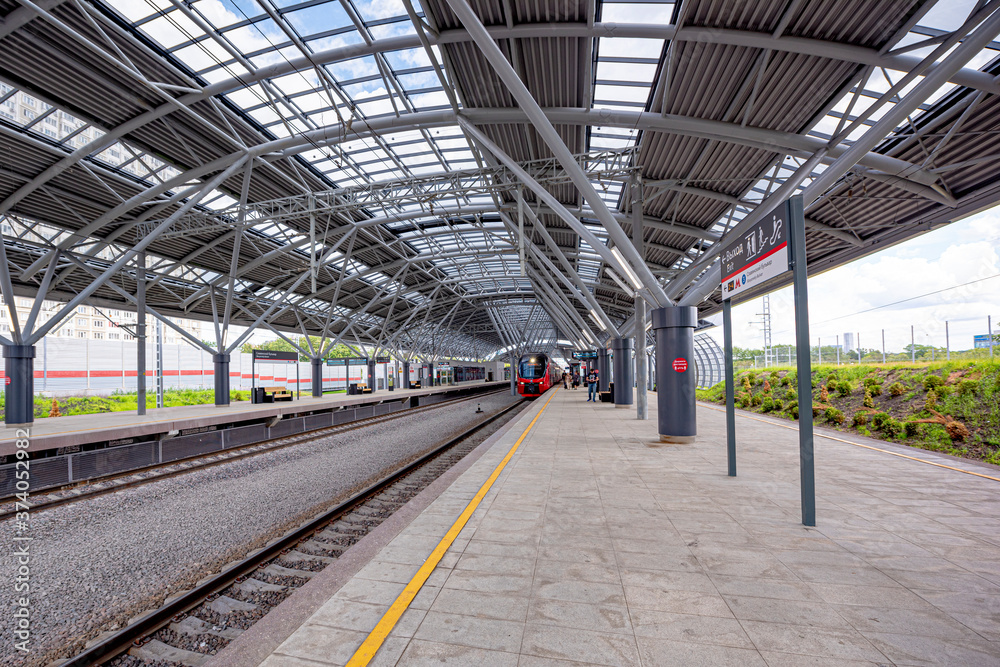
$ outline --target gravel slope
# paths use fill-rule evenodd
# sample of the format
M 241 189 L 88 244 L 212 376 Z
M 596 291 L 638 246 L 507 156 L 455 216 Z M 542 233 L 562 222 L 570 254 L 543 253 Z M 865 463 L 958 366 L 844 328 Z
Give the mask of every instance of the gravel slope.
M 9 639 L 0 648 L 0 664 L 44 665 L 57 657 L 67 657 L 99 632 L 126 624 L 133 615 L 162 604 L 166 591 L 181 591 L 224 564 L 241 556 L 396 468 L 400 462 L 412 460 L 439 442 L 456 435 L 483 416 L 475 414 L 477 401 L 488 415 L 518 400 L 505 392 L 450 406 L 305 444 L 37 513 L 31 519 L 32 652 L 25 658 L 15 652 Z M 6 609 L 13 609 L 14 561 L 8 556 L 3 563 Z M 13 546 L 13 521 L 0 522 L 0 541 Z

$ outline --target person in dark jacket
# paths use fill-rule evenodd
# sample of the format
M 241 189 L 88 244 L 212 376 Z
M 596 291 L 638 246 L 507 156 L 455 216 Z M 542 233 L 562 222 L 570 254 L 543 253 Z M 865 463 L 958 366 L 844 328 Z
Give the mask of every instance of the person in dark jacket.
M 591 369 L 588 373 L 587 377 L 588 391 L 588 397 L 587 401 L 597 402 L 597 398 L 598 394 L 597 390 L 598 378 L 598 373 L 597 369 Z
M 579 372 L 574 372 L 572 377 L 572 381 L 573 389 L 575 390 L 580 386 L 581 380 Z

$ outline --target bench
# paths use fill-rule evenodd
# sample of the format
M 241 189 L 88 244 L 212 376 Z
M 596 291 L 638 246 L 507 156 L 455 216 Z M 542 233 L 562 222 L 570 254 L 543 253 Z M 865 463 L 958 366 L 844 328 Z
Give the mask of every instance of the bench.
M 271 387 L 263 387 L 265 394 L 270 394 L 273 401 L 293 401 L 293 393 L 285 387 L 281 386 L 273 386 Z
M 360 382 L 357 386 L 357 392 L 360 394 L 369 394 L 374 391 L 365 384 L 360 384 Z

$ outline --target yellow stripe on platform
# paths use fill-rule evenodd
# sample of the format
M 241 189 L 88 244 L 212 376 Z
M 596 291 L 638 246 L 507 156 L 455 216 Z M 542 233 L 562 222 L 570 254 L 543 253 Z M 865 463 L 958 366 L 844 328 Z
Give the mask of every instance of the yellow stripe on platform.
M 991 480 L 1000 482 L 1000 478 L 952 466 L 947 465 L 908 455 L 827 435 L 814 432 L 814 437 L 820 437 L 847 444 L 927 464 L 933 466 L 951 470 Z M 738 416 L 791 430 L 798 431 L 798 427 L 782 424 L 769 420 L 763 419 L 745 414 L 741 414 Z M 703 407 L 720 412 L 725 412 L 725 410 L 703 404 Z
M 524 431 L 447 532 L 424 563 L 392 604 L 347 663 L 345 667 L 364 667 L 368 665 L 417 594 L 466 524 L 494 483 L 533 427 L 552 399 L 554 392 L 545 403 Z

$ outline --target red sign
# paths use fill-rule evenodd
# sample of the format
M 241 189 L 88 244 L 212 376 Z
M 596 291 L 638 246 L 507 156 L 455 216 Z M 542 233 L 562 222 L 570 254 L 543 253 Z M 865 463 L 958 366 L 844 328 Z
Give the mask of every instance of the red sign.
M 686 372 L 688 367 L 688 363 L 686 359 L 682 358 L 678 358 L 673 361 L 673 369 L 677 372 L 681 373 Z

